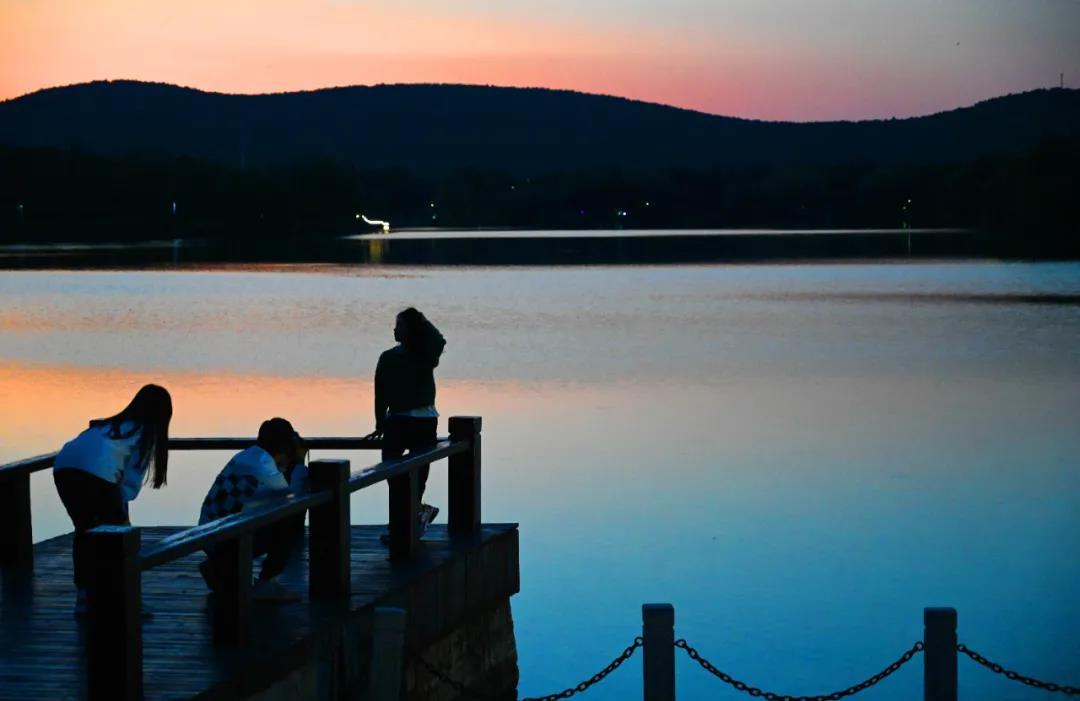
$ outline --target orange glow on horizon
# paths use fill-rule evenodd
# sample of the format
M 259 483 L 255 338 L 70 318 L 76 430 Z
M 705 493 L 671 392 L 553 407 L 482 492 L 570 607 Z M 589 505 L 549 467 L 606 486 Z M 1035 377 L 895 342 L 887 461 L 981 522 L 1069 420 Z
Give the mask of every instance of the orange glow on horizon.
M 302 0 L 194 0 L 181 6 L 129 0 L 39 0 L 13 3 L 0 1 L 0 99 L 9 99 L 44 88 L 105 79 L 146 80 L 227 93 L 265 93 L 384 83 L 455 83 L 563 89 L 619 96 L 739 117 L 801 120 L 866 112 L 868 89 L 877 82 L 884 64 L 872 55 L 856 64 L 793 39 L 781 47 L 734 28 L 719 39 L 708 26 L 688 25 L 675 30 L 648 23 L 542 20 L 515 21 L 505 14 L 346 2 L 313 2 Z M 904 91 L 903 100 L 884 107 L 883 115 L 927 112 L 934 106 L 957 106 L 965 100 L 926 80 L 919 100 Z
M 687 0 L 670 4 L 533 2 L 507 4 L 415 2 L 394 4 L 386 0 L 193 0 L 180 4 L 148 0 L 0 0 L 0 101 L 41 89 L 96 80 L 134 79 L 229 93 L 264 93 L 386 83 L 452 83 L 564 89 L 619 96 L 739 117 L 795 121 L 903 117 L 950 109 L 1008 93 L 1055 85 L 1060 71 L 1071 76 L 1080 57 L 1073 33 L 1080 10 L 1061 3 L 1053 7 L 993 0 L 997 10 L 929 3 L 919 12 L 904 3 L 860 3 L 853 0 L 824 0 L 820 3 Z
M 194 0 L 177 12 L 173 5 L 106 0 L 89 4 L 74 0 L 48 0 L 3 6 L 4 41 L 0 53 L 0 99 L 12 98 L 40 88 L 103 79 L 135 79 L 171 83 L 215 91 L 238 93 L 291 91 L 345 85 L 402 82 L 443 82 L 592 88 L 601 89 L 594 77 L 583 82 L 570 79 L 564 70 L 567 62 L 586 67 L 654 53 L 662 47 L 663 37 L 647 32 L 591 31 L 563 24 L 532 22 L 525 25 L 494 17 L 354 3 L 306 3 L 299 0 L 246 0 L 228 3 Z
M 88 420 L 118 412 L 144 383 L 158 383 L 170 390 L 175 413 L 169 431 L 175 437 L 254 435 L 261 420 L 277 415 L 287 417 L 303 435 L 360 436 L 373 430 L 373 389 L 371 376 L 341 377 L 315 376 L 286 377 L 270 375 L 181 371 L 139 372 L 108 368 L 0 362 L 0 463 L 53 451 L 86 427 Z M 601 390 L 586 387 L 512 381 L 464 380 L 438 380 L 438 403 L 441 415 L 440 430 L 446 432 L 446 417 L 457 414 L 497 416 L 508 415 L 531 415 L 541 420 L 548 409 L 534 404 L 539 392 L 574 396 L 569 401 L 585 404 L 610 394 L 612 387 Z M 551 411 L 562 412 L 563 400 L 550 402 Z

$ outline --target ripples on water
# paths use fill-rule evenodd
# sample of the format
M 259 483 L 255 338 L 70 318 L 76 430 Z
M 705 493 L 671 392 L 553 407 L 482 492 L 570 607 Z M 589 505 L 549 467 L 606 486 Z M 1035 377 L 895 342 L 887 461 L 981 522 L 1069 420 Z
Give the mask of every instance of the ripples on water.
M 441 414 L 476 413 L 485 416 L 485 519 L 522 523 L 522 592 L 514 601 L 524 694 L 548 693 L 590 676 L 639 632 L 642 601 L 670 601 L 676 605 L 677 631 L 730 673 L 785 693 L 819 693 L 841 688 L 877 670 L 920 636 L 923 605 L 957 606 L 963 640 L 1028 675 L 1076 684 L 1080 654 L 1080 467 L 1080 266 L 1073 264 L 953 264 L 512 268 L 391 268 L 283 265 L 176 271 L 0 271 L 0 460 L 53 450 L 95 416 L 115 411 L 143 381 L 163 381 L 175 394 L 174 435 L 252 434 L 261 418 L 280 413 L 311 434 L 367 433 L 372 427 L 370 378 L 378 352 L 390 344 L 394 312 L 412 303 L 433 317 L 450 340 L 438 376 Z M 209 481 L 227 455 L 177 454 L 168 489 L 142 495 L 132 510 L 142 524 L 192 523 Z M 1037 699 L 1044 693 L 1013 686 L 961 660 L 961 694 L 968 699 Z M 33 482 L 36 536 L 46 538 L 69 528 L 46 475 Z M 922 676 L 918 662 L 864 696 L 869 699 L 917 699 Z M 637 660 L 589 693 L 597 699 L 631 698 L 641 692 Z M 679 692 L 684 699 L 726 698 L 702 672 L 680 659 Z M 354 497 L 357 521 L 382 522 L 386 495 L 371 489 Z M 445 481 L 435 474 L 430 494 L 445 494 Z M 354 452 L 354 465 L 374 459 Z

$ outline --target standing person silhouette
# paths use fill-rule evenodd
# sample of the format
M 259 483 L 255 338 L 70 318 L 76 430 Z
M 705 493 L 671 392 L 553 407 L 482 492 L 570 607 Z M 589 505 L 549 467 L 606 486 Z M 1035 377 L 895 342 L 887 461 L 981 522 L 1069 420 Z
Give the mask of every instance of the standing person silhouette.
M 393 337 L 399 344 L 380 355 L 376 368 L 374 406 L 376 429 L 369 437 L 383 439 L 382 460 L 402 457 L 407 449 L 411 453 L 436 444 L 438 413 L 435 407 L 436 390 L 433 372 L 445 347 L 445 339 L 434 325 L 417 309 L 410 307 L 397 314 Z M 421 536 L 440 510 L 422 502 L 430 467 L 425 466 L 418 471 L 418 494 L 421 502 L 418 509 L 419 529 Z

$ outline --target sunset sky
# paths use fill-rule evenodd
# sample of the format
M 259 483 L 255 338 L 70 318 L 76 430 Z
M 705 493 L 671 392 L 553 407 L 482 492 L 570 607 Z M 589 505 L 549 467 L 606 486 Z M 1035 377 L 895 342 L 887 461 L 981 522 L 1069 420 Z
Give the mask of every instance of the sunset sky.
M 299 90 L 342 85 L 411 82 L 444 82 L 563 88 L 624 96 L 735 116 L 787 120 L 852 119 L 925 114 L 1008 93 L 1055 85 L 1062 71 L 1067 85 L 1080 86 L 1080 0 L 185 0 L 0 0 L 0 100 L 42 88 L 100 79 L 125 78 L 172 83 L 216 91 L 249 93 Z

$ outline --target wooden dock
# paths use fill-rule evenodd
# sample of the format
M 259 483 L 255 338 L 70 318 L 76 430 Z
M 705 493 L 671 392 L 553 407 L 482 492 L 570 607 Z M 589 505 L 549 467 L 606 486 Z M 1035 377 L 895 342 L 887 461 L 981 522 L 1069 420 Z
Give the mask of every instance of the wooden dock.
M 75 618 L 70 534 L 28 546 L 7 538 L 0 565 L 0 699 L 224 699 L 450 699 L 449 690 L 427 674 L 409 655 L 422 654 L 489 697 L 516 697 L 517 667 L 509 598 L 519 590 L 517 525 L 479 523 L 479 419 L 452 420 L 450 437 L 428 451 L 353 472 L 345 461 L 312 462 L 313 493 L 195 527 L 103 527 L 90 532 L 96 560 L 109 562 L 91 583 L 88 616 Z M 311 521 L 302 544 L 280 582 L 303 595 L 301 602 L 286 604 L 257 603 L 250 599 L 250 548 L 254 530 L 307 510 Z M 433 525 L 421 540 L 416 531 L 416 469 L 448 457 L 450 492 L 448 525 Z M 391 543 L 379 542 L 385 526 L 350 526 L 349 493 L 385 481 L 390 484 Z M 210 594 L 197 569 L 206 547 L 223 548 L 236 555 L 219 593 Z M 20 486 L 28 472 L 52 462 L 45 456 L 0 467 L 0 491 L 8 501 L 25 496 Z M 171 449 L 227 449 L 244 439 L 185 439 Z M 388 610 L 398 617 L 390 634 L 379 632 Z M 352 448 L 358 439 L 320 439 Z M 28 501 L 17 508 L 22 523 L 30 513 Z M 139 617 L 143 605 L 151 615 Z
M 469 609 L 481 609 L 518 591 L 516 568 L 504 568 L 500 574 L 484 569 L 485 591 L 468 588 L 469 574 L 480 575 L 479 569 L 467 567 L 470 555 L 516 563 L 516 525 L 483 525 L 478 544 L 455 545 L 443 526 L 433 526 L 422 541 L 416 559 L 403 563 L 388 561 L 388 549 L 377 538 L 385 527 L 353 525 L 351 541 L 352 590 L 347 604 L 304 601 L 293 604 L 255 604 L 250 643 L 241 649 L 214 645 L 212 599 L 196 567 L 205 556 L 195 553 L 144 573 L 143 600 L 154 616 L 142 624 L 144 699 L 247 698 L 306 666 L 313 650 L 334 648 L 333 632 L 343 617 L 369 615 L 375 606 L 397 606 L 409 611 L 407 638 L 425 646 L 462 624 Z M 36 544 L 34 573 L 30 578 L 4 577 L 0 603 L 0 699 L 86 699 L 86 625 L 73 616 L 74 588 L 71 571 L 71 534 Z M 307 547 L 302 558 L 280 577 L 283 585 L 307 594 Z M 143 528 L 143 544 L 149 546 L 182 528 Z

